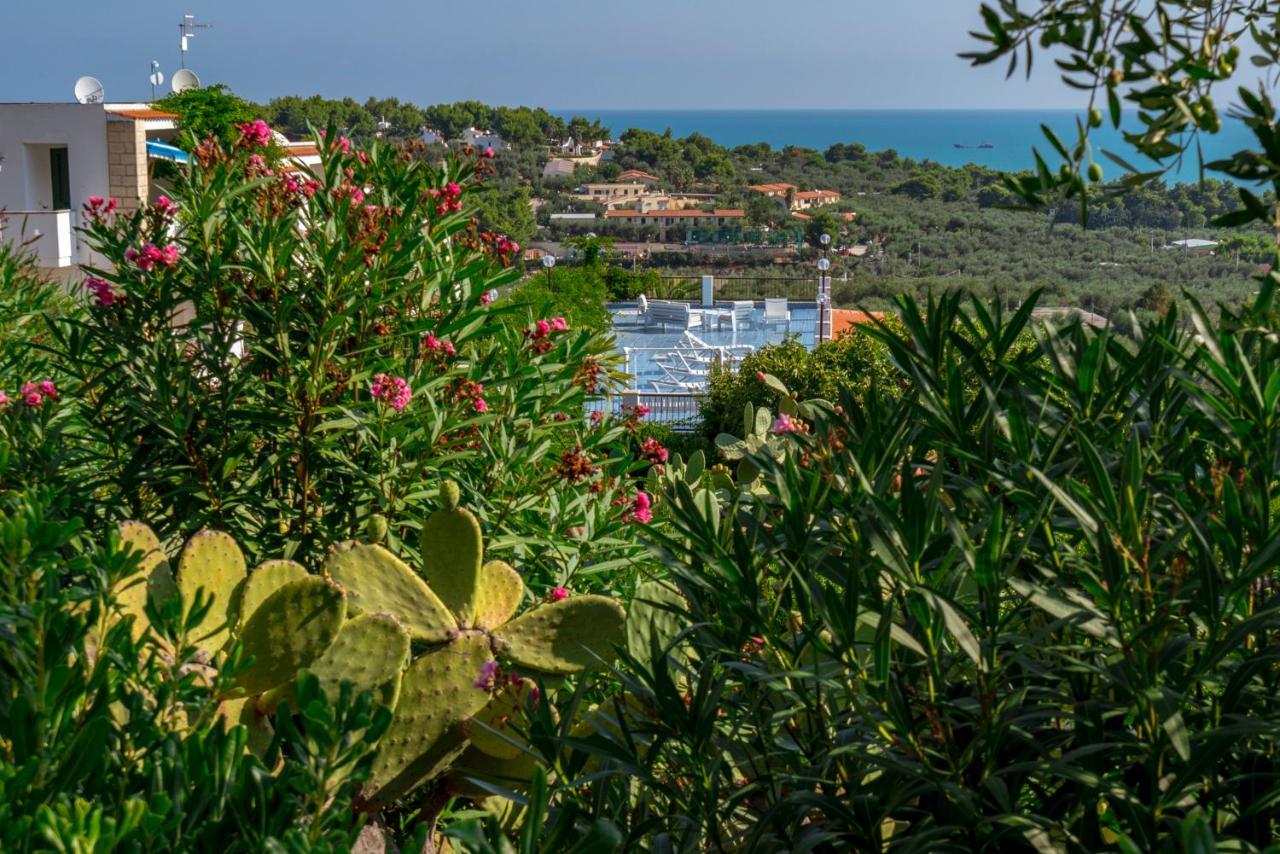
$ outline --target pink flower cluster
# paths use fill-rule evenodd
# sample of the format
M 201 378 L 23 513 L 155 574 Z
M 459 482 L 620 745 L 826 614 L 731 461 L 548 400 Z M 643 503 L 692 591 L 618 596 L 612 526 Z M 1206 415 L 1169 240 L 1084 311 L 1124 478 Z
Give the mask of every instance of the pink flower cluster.
M 270 143 L 272 136 L 271 129 L 263 119 L 255 119 L 254 121 L 236 125 L 241 135 L 239 144 L 248 147 L 265 147 Z
M 496 289 L 490 289 L 481 293 L 479 300 L 481 305 L 487 305 L 492 303 L 496 299 L 497 295 Z
M 491 147 L 487 147 L 482 155 L 486 159 L 494 159 L 495 155 L 494 149 Z
M 648 462 L 655 464 L 661 464 L 666 462 L 669 458 L 669 451 L 654 438 L 650 437 L 642 442 L 640 449 L 641 457 Z
M 394 377 L 380 373 L 375 375 L 371 390 L 372 398 L 388 405 L 397 412 L 401 411 L 408 405 L 412 398 L 412 391 L 409 386 L 407 380 L 401 377 Z
M 436 201 L 436 213 L 441 215 L 462 210 L 462 205 L 460 198 L 462 192 L 461 188 L 457 183 L 449 182 L 444 188 L 427 190 L 427 197 Z
M 562 586 L 558 586 L 551 590 L 550 595 L 551 600 L 555 602 L 563 601 L 569 597 L 568 589 Z
M 489 691 L 493 690 L 498 680 L 500 667 L 497 661 L 490 659 L 483 664 L 479 675 L 474 683 L 474 687 L 484 690 Z
M 294 194 L 300 193 L 308 198 L 313 197 L 320 187 L 320 182 L 313 178 L 307 179 L 304 184 L 290 174 L 286 173 L 281 175 L 281 178 L 287 191 Z
M 536 321 L 532 329 L 525 330 L 525 335 L 533 341 L 533 349 L 539 353 L 544 353 L 550 349 L 552 345 L 549 339 L 553 332 L 567 332 L 570 328 L 564 317 L 557 316 L 549 321 L 541 319 Z
M 365 195 L 362 188 L 352 183 L 348 180 L 333 189 L 332 194 L 335 199 L 340 199 L 345 196 L 349 197 L 354 204 L 359 204 L 363 202 Z
M 777 433 L 801 432 L 802 427 L 801 423 L 784 413 L 778 416 L 774 421 L 772 425 L 772 432 Z
M 112 284 L 100 278 L 94 277 L 88 277 L 84 283 L 85 287 L 93 296 L 95 306 L 110 307 L 125 300 L 124 294 L 116 291 Z
M 172 219 L 176 214 L 177 210 L 177 206 L 168 195 L 160 194 L 152 205 L 152 209 L 158 213 L 161 218 L 166 219 Z
M 426 333 L 423 338 L 422 347 L 424 354 L 429 352 L 436 353 L 451 358 L 456 355 L 456 349 L 454 344 L 450 341 L 446 339 L 439 339 L 432 333 Z
M 638 491 L 624 517 L 624 521 L 633 521 L 640 524 L 647 524 L 653 519 L 651 499 L 644 491 Z
M 149 272 L 158 264 L 171 269 L 177 266 L 179 258 L 179 248 L 174 244 L 169 244 L 162 248 L 148 242 L 140 251 L 131 248 L 124 253 L 127 261 L 134 262 L 142 272 Z
M 651 412 L 651 408 L 644 404 L 637 403 L 637 404 L 625 406 L 623 408 L 624 414 L 637 420 L 643 419 Z
M 47 400 L 57 400 L 58 394 L 53 382 L 48 380 L 32 381 L 26 383 L 21 387 L 20 396 L 25 405 L 32 408 L 40 407 Z M 8 402 L 7 395 L 4 402 Z
M 340 135 L 335 146 L 340 149 L 342 154 L 346 155 L 350 153 L 351 143 L 349 139 Z M 321 131 L 321 138 L 327 139 L 327 131 Z
M 249 155 L 246 171 L 247 176 L 251 178 L 268 177 L 272 177 L 276 174 L 269 168 L 265 158 L 258 154 Z
M 99 196 L 90 196 L 83 207 L 86 216 L 91 219 L 98 220 L 113 213 L 118 206 L 118 201 L 114 198 L 105 199 Z

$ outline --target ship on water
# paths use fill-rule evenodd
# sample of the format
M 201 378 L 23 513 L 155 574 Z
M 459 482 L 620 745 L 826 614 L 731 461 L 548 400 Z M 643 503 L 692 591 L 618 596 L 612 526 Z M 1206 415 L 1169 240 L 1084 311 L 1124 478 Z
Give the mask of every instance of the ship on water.
M 953 143 L 953 146 L 958 149 L 994 149 L 995 145 L 989 141 L 983 141 L 976 145 L 961 143 Z

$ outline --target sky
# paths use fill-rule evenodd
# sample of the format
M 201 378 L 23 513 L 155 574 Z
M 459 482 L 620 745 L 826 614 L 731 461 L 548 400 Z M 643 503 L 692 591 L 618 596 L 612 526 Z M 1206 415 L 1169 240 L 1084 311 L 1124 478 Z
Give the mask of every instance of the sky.
M 470 98 L 492 104 L 543 106 L 551 109 L 784 108 L 1031 108 L 1080 107 L 1080 95 L 1067 90 L 1050 71 L 1005 80 L 1003 68 L 971 68 L 955 55 L 975 45 L 966 32 L 979 27 L 978 0 L 647 0 L 641 3 L 576 0 L 305 0 L 222 0 L 178 4 L 165 0 L 11 0 L 0 11 L 0 101 L 70 101 L 74 82 L 81 74 L 98 77 L 111 101 L 146 100 L 150 60 L 158 60 L 167 78 L 179 67 L 178 24 L 183 12 L 214 25 L 192 39 L 186 63 L 207 83 L 223 82 L 242 96 L 261 102 L 285 94 L 398 98 L 424 105 Z

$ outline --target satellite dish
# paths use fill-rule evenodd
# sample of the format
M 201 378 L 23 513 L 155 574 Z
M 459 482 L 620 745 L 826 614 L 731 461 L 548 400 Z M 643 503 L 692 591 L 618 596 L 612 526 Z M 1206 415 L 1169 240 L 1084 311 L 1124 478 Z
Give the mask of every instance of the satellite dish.
M 74 88 L 74 96 L 79 103 L 84 104 L 100 103 L 104 101 L 104 89 L 102 85 L 96 78 L 89 76 L 82 76 L 76 82 Z
M 171 88 L 174 93 L 200 87 L 200 81 L 197 75 L 189 69 L 184 68 L 175 72 L 171 80 Z
M 159 86 L 163 84 L 165 78 L 163 73 L 159 71 L 151 72 L 149 79 L 152 86 Z

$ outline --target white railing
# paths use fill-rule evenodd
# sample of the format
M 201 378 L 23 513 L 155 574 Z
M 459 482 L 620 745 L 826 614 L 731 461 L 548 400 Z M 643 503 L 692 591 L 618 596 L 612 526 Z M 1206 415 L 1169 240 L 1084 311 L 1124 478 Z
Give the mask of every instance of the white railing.
M 72 219 L 73 215 L 70 210 L 42 211 L 6 211 L 0 218 L 0 238 L 17 248 L 21 247 L 35 255 L 37 266 L 43 268 L 60 268 L 69 267 L 76 263 L 76 245 Z
M 662 392 L 627 390 L 610 396 L 592 401 L 587 406 L 588 411 L 599 411 L 612 415 L 620 415 L 639 406 L 647 407 L 648 411 L 643 421 L 665 425 L 679 431 L 691 430 L 697 425 L 699 418 L 699 408 L 704 394 L 696 392 Z

